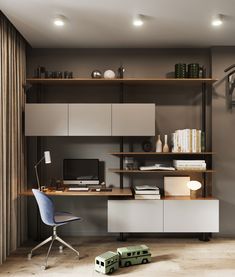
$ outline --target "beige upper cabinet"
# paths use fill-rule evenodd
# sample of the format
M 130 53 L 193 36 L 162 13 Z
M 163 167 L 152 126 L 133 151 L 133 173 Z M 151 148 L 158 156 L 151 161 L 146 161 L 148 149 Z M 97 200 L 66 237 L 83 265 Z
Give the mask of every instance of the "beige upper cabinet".
M 25 104 L 25 135 L 28 136 L 68 136 L 68 104 Z
M 96 104 L 26 104 L 25 113 L 25 132 L 26 136 L 155 136 L 155 104 Z
M 155 104 L 112 104 L 112 136 L 155 136 Z
M 111 136 L 111 104 L 69 104 L 69 136 Z

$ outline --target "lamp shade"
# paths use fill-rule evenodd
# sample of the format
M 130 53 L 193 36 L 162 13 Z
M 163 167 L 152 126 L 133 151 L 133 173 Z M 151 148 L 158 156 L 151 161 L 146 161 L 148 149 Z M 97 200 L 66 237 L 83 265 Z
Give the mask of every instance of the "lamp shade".
M 187 187 L 191 190 L 195 191 L 201 188 L 202 186 L 202 184 L 198 181 L 192 181 L 194 180 L 190 181 L 187 183 Z
M 51 160 L 50 151 L 45 151 L 44 154 L 45 162 L 46 164 L 50 164 L 51 162 Z

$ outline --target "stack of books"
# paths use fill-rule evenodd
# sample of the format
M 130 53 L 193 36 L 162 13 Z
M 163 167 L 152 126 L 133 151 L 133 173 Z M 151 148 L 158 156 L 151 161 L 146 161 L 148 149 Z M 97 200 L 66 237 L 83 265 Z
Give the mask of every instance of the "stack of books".
M 159 188 L 157 186 L 153 185 L 137 185 L 135 186 L 134 187 L 134 195 L 135 199 L 140 200 L 157 200 L 161 199 L 160 192 Z
M 205 160 L 173 160 L 173 164 L 176 169 L 179 170 L 206 170 L 206 164 Z
M 169 171 L 175 170 L 175 168 L 171 166 L 163 164 L 156 164 L 152 165 L 144 166 L 139 167 L 139 170 L 144 171 L 158 170 L 162 170 Z
M 201 130 L 193 129 L 184 129 L 182 130 L 176 130 L 172 135 L 172 152 L 174 152 L 178 153 L 179 152 L 188 153 L 192 152 L 195 153 L 204 151 L 204 139 L 203 134 Z

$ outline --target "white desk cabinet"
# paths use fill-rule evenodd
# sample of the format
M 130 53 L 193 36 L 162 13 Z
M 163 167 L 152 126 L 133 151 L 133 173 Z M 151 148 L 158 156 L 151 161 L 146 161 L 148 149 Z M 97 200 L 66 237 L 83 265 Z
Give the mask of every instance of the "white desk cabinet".
M 108 232 L 162 232 L 171 233 L 169 232 L 202 233 L 219 232 L 219 200 L 214 199 L 212 200 L 108 200 Z
M 112 104 L 112 136 L 155 136 L 155 104 Z
M 28 136 L 68 136 L 68 104 L 25 104 L 25 135 Z
M 164 232 L 219 232 L 219 200 L 164 200 Z
M 163 200 L 108 200 L 108 232 L 163 232 Z
M 69 136 L 111 136 L 111 104 L 69 104 Z

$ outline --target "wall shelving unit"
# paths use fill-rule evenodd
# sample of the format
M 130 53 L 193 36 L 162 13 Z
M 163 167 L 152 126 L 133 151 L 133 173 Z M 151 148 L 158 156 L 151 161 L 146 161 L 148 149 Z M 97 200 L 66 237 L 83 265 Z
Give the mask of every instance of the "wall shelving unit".
M 123 189 L 124 174 L 132 175 L 139 174 L 160 174 L 164 175 L 173 174 L 201 174 L 203 181 L 202 197 L 193 200 L 188 197 L 164 197 L 159 203 L 163 211 L 171 208 L 168 199 L 177 205 L 181 205 L 181 200 L 188 200 L 184 203 L 188 202 L 189 208 L 191 199 L 195 205 L 197 199 L 201 206 L 204 200 L 210 200 L 214 201 L 213 206 L 211 203 L 205 203 L 205 208 L 207 204 L 213 209 L 214 206 L 216 209 L 215 213 L 206 215 L 202 221 L 204 221 L 206 226 L 207 217 L 214 217 L 213 228 L 196 228 L 196 232 L 202 233 L 202 240 L 206 241 L 209 240 L 209 233 L 217 230 L 218 203 L 216 199 L 211 198 L 207 191 L 207 186 L 208 176 L 215 172 L 212 168 L 212 157 L 214 153 L 209 149 L 207 141 L 207 105 L 211 105 L 211 97 L 208 97 L 211 92 L 212 84 L 218 80 L 211 78 L 184 79 L 166 78 L 135 78 L 113 79 L 98 79 L 84 78 L 62 79 L 49 79 L 27 78 L 28 88 L 35 85 L 39 87 L 39 91 L 44 86 L 81 86 L 85 85 L 94 86 L 102 86 L 119 85 L 119 103 L 124 103 L 124 97 L 126 89 L 130 86 L 142 85 L 147 86 L 166 86 L 170 88 L 179 87 L 187 87 L 188 91 L 192 86 L 196 86 L 200 88 L 201 100 L 201 129 L 205 134 L 205 152 L 197 153 L 167 153 L 145 152 L 133 152 L 130 146 L 130 151 L 124 152 L 124 144 L 125 136 L 120 136 L 120 142 L 119 151 L 108 153 L 117 157 L 120 159 L 119 168 L 114 169 L 110 167 L 109 171 L 120 174 L 120 189 Z M 146 158 L 157 159 L 161 157 L 165 157 L 172 159 L 177 157 L 204 158 L 208 161 L 209 166 L 207 170 L 197 170 L 153 171 L 127 170 L 123 169 L 123 161 L 124 157 Z M 108 210 L 108 218 L 110 222 L 108 226 L 110 232 L 120 232 L 122 240 L 123 238 L 123 231 L 118 229 L 117 224 L 110 219 L 116 214 L 111 208 L 119 207 L 119 203 L 114 201 L 126 201 L 131 205 L 129 201 L 137 201 L 141 207 L 144 207 L 153 201 L 139 200 L 110 200 L 108 207 L 110 210 L 110 215 Z M 164 232 L 167 230 L 175 230 L 164 226 L 159 229 L 151 229 L 151 233 L 153 230 Z M 164 218 L 165 214 L 162 218 L 163 222 L 168 222 L 168 217 Z M 40 153 L 40 142 L 39 140 L 37 152 Z M 205 215 L 198 214 L 198 220 Z M 137 231 L 144 231 L 141 229 L 131 229 Z M 122 230 L 127 230 L 129 229 L 124 226 Z M 182 212 L 178 216 L 183 217 Z M 146 211 L 152 207 L 151 204 Z M 187 232 L 191 229 L 186 228 Z

